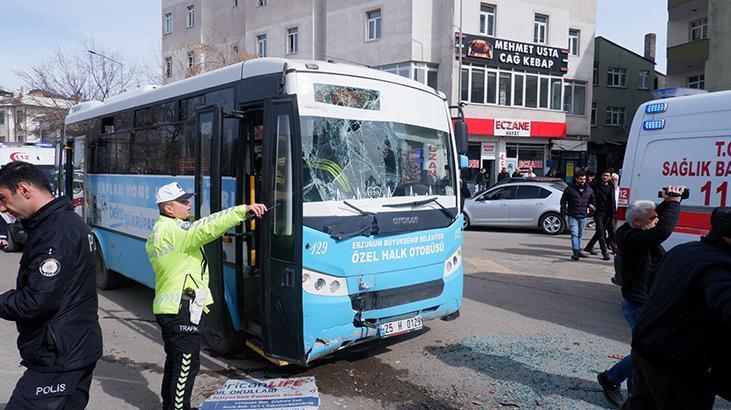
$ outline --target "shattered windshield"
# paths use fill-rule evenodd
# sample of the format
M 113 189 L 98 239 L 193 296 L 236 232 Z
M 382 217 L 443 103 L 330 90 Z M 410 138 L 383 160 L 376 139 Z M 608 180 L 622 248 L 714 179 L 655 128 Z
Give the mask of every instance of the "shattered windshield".
M 338 200 L 433 195 L 455 195 L 453 174 L 449 168 L 451 154 L 447 132 L 411 125 L 391 122 L 319 117 L 301 117 L 304 170 L 304 202 L 312 202 Z

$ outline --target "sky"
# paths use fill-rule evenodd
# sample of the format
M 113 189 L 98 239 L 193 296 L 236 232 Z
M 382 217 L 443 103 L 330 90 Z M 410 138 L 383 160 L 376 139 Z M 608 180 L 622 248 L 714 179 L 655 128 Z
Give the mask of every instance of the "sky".
M 127 0 L 121 1 L 95 0 L 0 0 L 0 38 L 6 39 L 0 51 L 0 87 L 13 91 L 25 84 L 13 72 L 27 69 L 49 59 L 58 50 L 79 50 L 83 41 L 89 37 L 106 49 L 118 52 L 125 62 L 154 66 L 159 55 L 161 31 L 161 0 Z M 597 36 L 602 36 L 639 54 L 643 54 L 645 33 L 654 31 L 657 35 L 657 70 L 666 73 L 666 44 L 667 0 L 597 0 Z

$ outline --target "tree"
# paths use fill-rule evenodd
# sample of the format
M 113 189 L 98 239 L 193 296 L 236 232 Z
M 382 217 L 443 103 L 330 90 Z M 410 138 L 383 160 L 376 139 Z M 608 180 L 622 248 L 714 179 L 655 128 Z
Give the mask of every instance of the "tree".
M 52 101 L 47 110 L 35 117 L 45 130 L 58 134 L 63 130 L 64 120 L 71 105 L 85 101 L 96 100 L 103 101 L 137 84 L 140 70 L 136 65 L 124 63 L 119 54 L 96 43 L 90 38 L 81 43 L 79 49 L 68 53 L 58 49 L 53 56 L 27 70 L 14 71 L 25 83 L 30 90 L 36 90 Z M 97 54 L 92 54 L 90 50 Z

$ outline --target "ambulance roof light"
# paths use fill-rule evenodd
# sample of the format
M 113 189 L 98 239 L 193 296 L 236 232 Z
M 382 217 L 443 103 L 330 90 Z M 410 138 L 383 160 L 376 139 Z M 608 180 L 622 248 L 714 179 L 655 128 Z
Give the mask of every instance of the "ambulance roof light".
M 664 128 L 665 124 L 665 120 L 663 119 L 660 119 L 656 120 L 648 120 L 643 122 L 643 129 L 647 131 L 659 130 Z
M 660 103 L 652 103 L 645 106 L 645 113 L 650 114 L 662 113 L 667 111 L 667 104 L 666 102 L 662 102 Z

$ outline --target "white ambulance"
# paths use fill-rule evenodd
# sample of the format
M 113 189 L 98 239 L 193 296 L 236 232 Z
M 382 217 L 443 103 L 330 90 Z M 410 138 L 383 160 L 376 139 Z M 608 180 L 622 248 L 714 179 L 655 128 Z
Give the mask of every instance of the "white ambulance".
M 731 206 L 731 126 L 731 90 L 650 101 L 640 106 L 634 117 L 628 139 L 622 171 L 618 204 L 618 220 L 624 220 L 629 203 L 639 200 L 651 200 L 659 203 L 658 191 L 669 185 L 684 185 L 690 189 L 690 197 L 682 201 L 681 216 L 673 234 L 664 245 L 666 250 L 680 243 L 697 240 L 710 230 L 710 214 L 716 206 Z
M 30 163 L 39 167 L 47 176 L 51 184 L 52 192 L 56 193 L 57 178 L 56 167 L 57 150 L 53 145 L 37 144 L 9 143 L 0 143 L 0 167 L 8 163 L 14 161 L 21 161 Z M 0 215 L 7 225 L 7 237 L 8 245 L 5 251 L 16 251 L 21 250 L 27 239 L 27 235 L 18 221 L 9 214 Z

